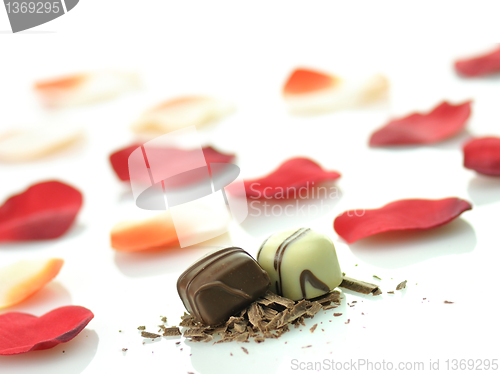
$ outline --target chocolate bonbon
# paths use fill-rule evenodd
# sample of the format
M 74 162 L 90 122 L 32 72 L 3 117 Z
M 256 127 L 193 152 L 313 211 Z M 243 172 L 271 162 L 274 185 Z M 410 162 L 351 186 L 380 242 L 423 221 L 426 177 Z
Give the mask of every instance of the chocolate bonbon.
M 271 279 L 271 290 L 280 295 L 293 300 L 308 299 L 318 297 L 329 292 L 342 283 L 342 274 L 333 243 L 329 237 L 308 228 L 301 228 L 277 233 L 266 239 L 259 249 L 257 256 L 258 263 L 267 271 Z
M 213 252 L 200 259 L 187 269 L 178 279 L 177 288 L 179 295 L 189 313 L 201 322 L 207 325 L 215 325 L 223 322 L 236 313 L 252 303 L 266 292 L 270 285 L 270 280 L 268 275 L 250 255 L 242 249 L 237 247 L 228 247 Z

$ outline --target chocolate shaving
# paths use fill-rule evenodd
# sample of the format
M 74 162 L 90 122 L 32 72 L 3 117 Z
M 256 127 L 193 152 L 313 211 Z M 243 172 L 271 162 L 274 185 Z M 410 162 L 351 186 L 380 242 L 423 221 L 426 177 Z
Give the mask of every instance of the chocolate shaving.
M 205 334 L 201 334 L 203 335 L 192 337 L 191 336 L 191 340 L 197 342 L 208 342 L 214 339 L 212 335 Z
M 140 326 L 136 329 L 140 330 L 144 330 L 147 328 L 144 326 Z
M 342 315 L 344 313 L 334 313 L 334 317 L 337 317 Z
M 269 291 L 264 295 L 264 297 L 263 298 L 275 304 L 281 305 L 287 308 L 290 308 L 294 306 L 294 302 L 291 300 L 280 296 Z
M 221 337 L 214 344 L 236 341 L 241 342 L 248 342 L 251 337 L 255 342 L 260 343 L 267 339 L 276 339 L 290 330 L 290 325 L 297 327 L 301 325 L 305 326 L 304 318 L 311 318 L 320 311 L 326 308 L 334 308 L 341 304 L 339 291 L 333 291 L 328 294 L 312 300 L 303 300 L 296 302 L 269 292 L 242 311 L 231 317 L 223 324 L 215 326 L 207 326 L 185 313 L 180 324 L 184 329 L 183 336 L 192 341 L 199 342 L 209 341 L 217 336 Z M 317 324 L 312 328 L 313 332 Z
M 382 292 L 377 285 L 362 281 L 357 280 L 349 277 L 344 277 L 342 282 L 339 287 L 348 289 L 359 293 L 368 294 L 372 293 L 373 296 L 380 295 Z
M 322 305 L 328 305 L 333 302 L 340 305 L 340 292 L 336 290 L 334 290 L 328 294 L 312 300 L 314 300 Z
M 258 303 L 263 306 L 268 306 L 272 304 L 274 304 L 274 302 L 270 300 L 261 298 L 262 299 L 257 300 Z
M 241 347 L 243 351 L 247 354 L 249 354 L 248 350 L 244 347 Z
M 389 291 L 386 293 L 390 294 L 394 294 L 396 292 L 392 291 Z
M 159 337 L 162 335 L 157 334 L 144 331 L 142 331 L 141 334 L 142 337 L 154 339 Z
M 241 342 L 248 342 L 248 338 L 249 336 L 248 332 L 246 332 L 241 334 L 240 334 L 236 336 L 235 340 Z
M 185 313 L 184 314 L 181 318 L 181 321 L 179 325 L 183 327 L 194 327 L 198 324 L 197 323 L 196 319 L 189 314 Z
M 300 317 L 306 313 L 307 311 L 307 305 L 308 301 L 304 300 L 302 300 L 298 302 L 298 303 L 294 305 L 290 311 L 290 315 L 289 320 L 294 320 Z
M 204 328 L 190 328 L 185 331 L 184 330 L 183 336 L 186 337 L 202 337 L 207 334 L 205 333 L 206 329 Z
M 247 330 L 247 322 L 245 321 L 240 321 L 242 322 L 235 323 L 234 326 L 234 330 L 238 333 L 245 333 Z
M 163 328 L 164 332 L 163 331 L 163 336 L 180 336 L 182 335 L 179 329 L 179 328 L 174 326 L 174 327 Z
M 254 302 L 249 307 L 247 312 L 249 321 L 253 326 L 258 328 L 262 331 L 262 322 L 263 314 L 262 308 L 259 304 Z
M 314 333 L 315 329 L 317 328 L 317 324 L 313 325 L 310 329 L 310 332 L 313 333 Z
M 323 311 L 324 310 L 327 310 L 339 307 L 336 305 L 324 305 L 326 306 L 322 306 Z
M 346 319 L 348 320 L 344 323 L 346 324 L 349 324 L 350 323 L 350 319 Z
M 264 315 L 264 320 L 270 320 L 276 316 L 279 312 L 271 308 L 264 306 L 262 308 Z
M 312 317 L 316 314 L 322 309 L 322 305 L 319 303 L 315 301 L 314 301 L 309 309 L 307 309 L 306 313 L 308 317 Z
M 234 328 L 235 323 L 239 323 L 239 322 L 243 321 L 243 317 L 237 317 L 231 316 L 226 322 L 225 324 L 226 328 L 225 330 Z
M 407 280 L 404 281 L 400 283 L 396 286 L 396 290 L 400 290 L 404 288 L 406 288 Z
M 444 303 L 447 304 L 452 304 L 455 302 L 445 300 Z
M 373 275 L 373 278 L 375 278 L 379 280 L 382 280 L 379 276 L 375 275 Z

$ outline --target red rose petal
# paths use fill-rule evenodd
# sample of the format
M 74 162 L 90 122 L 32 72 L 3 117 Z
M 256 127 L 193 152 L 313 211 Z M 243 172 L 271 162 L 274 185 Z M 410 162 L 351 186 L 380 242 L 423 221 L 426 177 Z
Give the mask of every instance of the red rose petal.
M 25 191 L 6 200 L 0 208 L 0 242 L 51 239 L 59 237 L 68 230 L 74 221 L 82 205 L 83 199 L 81 192 L 70 186 L 57 181 L 48 181 L 31 186 Z
M 479 173 L 494 176 L 500 176 L 500 138 L 496 137 L 485 137 L 481 138 L 473 139 L 466 143 L 463 148 L 464 156 L 464 167 L 474 170 Z
M 113 168 L 120 180 L 125 181 L 129 181 L 130 179 L 128 167 L 128 160 L 131 153 L 136 149 L 142 145 L 140 144 L 135 144 L 117 151 L 110 155 L 110 161 Z M 207 164 L 214 163 L 229 163 L 233 161 L 236 155 L 232 154 L 224 154 L 209 146 L 202 149 L 206 160 Z M 188 150 L 172 148 L 157 149 L 160 154 L 158 157 L 171 158 L 176 158 L 180 161 L 187 158 L 188 160 L 187 154 L 197 152 L 197 150 Z
M 0 315 L 0 355 L 11 355 L 25 353 L 31 351 L 47 349 L 51 348 L 61 343 L 67 342 L 77 336 L 94 317 L 93 313 L 89 310 L 80 306 L 66 306 L 54 310 L 40 317 L 37 317 L 29 314 L 16 312 Z
M 360 239 L 380 233 L 399 230 L 420 230 L 434 228 L 445 224 L 456 218 L 465 211 L 472 209 L 471 203 L 458 198 L 446 198 L 439 200 L 411 199 L 392 202 L 378 209 L 366 210 L 353 210 L 347 211 L 336 217 L 334 221 L 334 228 L 338 235 L 350 244 Z
M 338 172 L 332 171 L 325 171 L 315 162 L 306 158 L 293 158 L 283 163 L 272 173 L 265 177 L 249 181 L 245 181 L 246 196 L 253 198 L 272 198 L 284 193 L 288 189 L 306 187 L 310 183 L 337 179 L 341 176 Z M 229 191 L 236 194 L 229 186 Z
M 452 105 L 446 102 L 443 102 L 427 114 L 413 113 L 406 117 L 390 121 L 387 125 L 373 133 L 370 139 L 370 146 L 404 145 L 419 144 L 428 144 L 440 142 L 453 136 L 460 132 L 465 126 L 467 120 L 471 114 L 470 102 L 466 102 L 458 105 Z
M 457 72 L 463 76 L 468 77 L 476 77 L 500 73 L 500 46 L 497 49 L 491 52 L 477 57 L 466 59 L 459 60 L 455 62 L 455 68 Z

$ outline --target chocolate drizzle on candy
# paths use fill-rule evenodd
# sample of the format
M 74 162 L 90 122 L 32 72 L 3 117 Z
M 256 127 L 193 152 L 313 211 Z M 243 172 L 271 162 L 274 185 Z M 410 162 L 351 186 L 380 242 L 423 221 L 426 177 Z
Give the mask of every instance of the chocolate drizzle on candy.
M 325 292 L 327 294 L 330 290 L 329 286 L 324 283 L 315 276 L 311 271 L 306 269 L 301 272 L 300 277 L 300 284 L 303 297 L 304 298 L 306 298 L 306 282 L 309 282 L 314 288 L 319 289 Z
M 309 228 L 301 228 L 288 237 L 285 241 L 283 241 L 276 251 L 274 259 L 274 268 L 278 274 L 278 282 L 276 282 L 276 286 L 277 294 L 281 295 L 283 294 L 282 289 L 283 287 L 281 271 L 283 259 L 284 254 L 288 246 L 298 239 L 310 230 Z M 305 292 L 303 292 L 304 296 L 305 299 Z
M 270 285 L 270 280 L 268 275 L 252 257 L 242 249 L 237 247 L 228 247 L 211 253 L 200 259 L 185 271 L 179 278 L 177 285 L 178 292 L 187 310 L 192 314 L 194 318 L 206 325 L 216 325 L 225 321 L 231 316 L 248 306 L 266 292 Z

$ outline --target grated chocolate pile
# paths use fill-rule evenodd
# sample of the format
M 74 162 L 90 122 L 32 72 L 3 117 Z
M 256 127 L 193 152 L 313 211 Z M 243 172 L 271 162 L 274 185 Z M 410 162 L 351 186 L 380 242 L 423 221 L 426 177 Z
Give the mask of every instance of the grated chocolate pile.
M 321 310 L 336 308 L 340 303 L 340 291 L 333 291 L 316 299 L 293 301 L 268 291 L 265 295 L 240 312 L 238 316 L 232 316 L 223 324 L 216 326 L 208 326 L 203 324 L 186 312 L 182 318 L 180 326 L 187 328 L 183 331 L 183 336 L 192 341 L 211 342 L 218 334 L 221 338 L 214 343 L 221 343 L 234 341 L 247 342 L 252 338 L 259 343 L 269 338 L 278 338 L 289 330 L 289 325 L 293 324 L 296 328 L 304 324 L 304 318 L 311 318 Z

